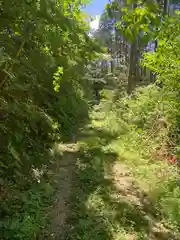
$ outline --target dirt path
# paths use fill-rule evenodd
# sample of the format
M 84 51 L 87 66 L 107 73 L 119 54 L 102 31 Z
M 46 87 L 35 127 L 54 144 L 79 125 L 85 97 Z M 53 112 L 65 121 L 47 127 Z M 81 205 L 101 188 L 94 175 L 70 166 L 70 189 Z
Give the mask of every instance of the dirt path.
M 63 239 L 63 234 L 65 230 L 68 226 L 67 227 L 66 222 L 70 212 L 69 202 L 72 189 L 72 179 L 75 166 L 75 160 L 71 153 L 66 153 L 63 158 L 60 165 L 61 170 L 60 171 L 59 184 L 56 202 L 54 204 L 50 217 L 52 220 L 49 229 L 50 236 L 54 239 Z
M 113 164 L 110 178 L 112 179 L 116 188 L 119 194 L 118 198 L 124 199 L 124 201 L 128 202 L 133 206 L 134 206 L 140 217 L 142 226 L 145 224 L 144 228 L 145 228 L 148 234 L 148 239 L 151 240 L 166 240 L 177 239 L 173 233 L 165 226 L 163 224 L 160 220 L 156 218 L 156 210 L 155 210 L 153 205 L 152 204 L 149 200 L 147 194 L 141 190 L 138 189 L 135 179 L 131 176 L 131 172 L 128 170 L 127 166 L 119 162 L 115 162 L 115 164 Z M 133 234 L 127 234 L 126 237 L 127 240 L 137 240 L 138 238 Z
M 73 186 L 73 181 L 72 181 L 76 163 L 76 159 L 74 155 L 74 144 L 67 146 L 66 144 L 66 149 L 61 160 L 59 162 L 56 168 L 59 167 L 58 174 L 56 181 L 58 182 L 57 187 L 56 199 L 53 205 L 50 209 L 49 217 L 50 221 L 48 226 L 40 238 L 40 240 L 47 239 L 53 239 L 64 240 L 64 235 L 66 231 L 68 231 L 69 225 L 68 227 L 67 220 L 71 212 L 70 209 L 70 199 Z M 58 150 L 62 151 L 62 148 Z
M 58 186 L 56 200 L 50 211 L 50 223 L 44 235 L 41 239 L 74 240 L 149 240 L 173 240 L 177 239 L 170 230 L 167 229 L 156 216 L 156 210 L 153 205 L 149 202 L 148 197 L 145 192 L 139 189 L 136 182 L 127 166 L 120 161 L 114 153 L 105 153 L 101 145 L 99 148 L 94 141 L 95 147 L 89 146 L 83 149 L 76 149 L 70 145 L 66 150 L 62 159 L 58 167 L 60 168 L 58 180 Z

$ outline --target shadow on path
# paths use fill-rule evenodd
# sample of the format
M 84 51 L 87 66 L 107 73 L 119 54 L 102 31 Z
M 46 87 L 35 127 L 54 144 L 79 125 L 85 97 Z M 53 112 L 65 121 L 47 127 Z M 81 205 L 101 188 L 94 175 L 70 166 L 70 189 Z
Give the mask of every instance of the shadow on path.
M 105 131 L 97 131 L 94 130 L 81 136 L 82 145 L 71 151 L 67 150 L 60 164 L 60 171 L 58 181 L 58 190 L 55 203 L 50 214 L 51 222 L 47 230 L 48 236 L 41 239 L 74 240 L 161 240 L 180 239 L 175 237 L 171 231 L 164 227 L 160 220 L 160 214 L 149 200 L 145 192 L 138 188 L 135 180 L 126 166 L 118 160 L 118 156 L 113 152 L 106 152 L 103 147 L 116 137 Z M 71 150 L 74 147 L 70 146 Z
M 71 198 L 71 213 L 67 223 L 69 227 L 63 239 L 64 240 L 92 240 L 119 240 L 123 239 L 132 240 L 141 239 L 146 240 L 163 240 L 176 239 L 172 232 L 170 231 L 161 224 L 159 219 L 160 217 L 156 209 L 149 201 L 146 194 L 137 188 L 135 181 L 126 167 L 118 161 L 115 153 L 111 152 L 104 152 L 102 146 L 95 147 L 95 143 L 93 147 L 82 149 L 79 150 L 73 182 L 73 186 Z

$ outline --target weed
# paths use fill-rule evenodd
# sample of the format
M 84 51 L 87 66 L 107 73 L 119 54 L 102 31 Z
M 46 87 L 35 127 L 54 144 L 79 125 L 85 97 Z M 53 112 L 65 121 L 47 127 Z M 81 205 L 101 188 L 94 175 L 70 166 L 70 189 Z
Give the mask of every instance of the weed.
M 178 232 L 180 222 L 179 209 L 179 197 L 180 192 L 179 187 L 178 172 L 175 166 L 170 166 L 166 161 L 160 161 L 153 154 L 154 150 L 160 145 L 167 140 L 167 128 L 162 126 L 157 130 L 154 124 L 163 116 L 158 90 L 153 86 L 149 86 L 139 91 L 134 99 L 124 99 L 122 104 L 128 104 L 129 108 L 125 108 L 124 112 L 116 106 L 121 105 L 122 99 L 114 106 L 113 104 L 107 112 L 103 101 L 92 114 L 92 120 L 87 129 L 85 134 L 79 143 L 80 147 L 79 158 L 77 162 L 75 179 L 76 185 L 72 194 L 72 215 L 69 220 L 72 228 L 68 235 L 67 239 L 80 239 L 85 240 L 92 239 L 139 239 L 167 239 L 172 235 L 176 240 L 179 237 Z M 128 177 L 122 177 L 121 174 L 125 174 L 122 163 L 128 168 L 130 173 Z M 112 169 L 116 162 L 120 163 L 114 174 Z M 132 184 L 128 183 L 131 178 Z M 112 180 L 116 177 L 116 181 Z

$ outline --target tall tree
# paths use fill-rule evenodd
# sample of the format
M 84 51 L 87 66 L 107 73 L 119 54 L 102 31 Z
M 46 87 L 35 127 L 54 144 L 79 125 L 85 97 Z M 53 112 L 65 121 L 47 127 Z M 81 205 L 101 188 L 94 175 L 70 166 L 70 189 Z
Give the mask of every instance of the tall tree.
M 132 44 L 131 42 L 130 53 L 129 70 L 128 81 L 128 85 L 127 90 L 128 94 L 131 94 L 135 85 L 136 77 L 136 60 L 138 61 L 140 60 L 136 58 L 137 54 L 137 38 L 135 35 L 135 39 L 134 37 Z M 135 10 L 137 6 L 137 5 L 135 2 L 132 6 L 132 9 Z

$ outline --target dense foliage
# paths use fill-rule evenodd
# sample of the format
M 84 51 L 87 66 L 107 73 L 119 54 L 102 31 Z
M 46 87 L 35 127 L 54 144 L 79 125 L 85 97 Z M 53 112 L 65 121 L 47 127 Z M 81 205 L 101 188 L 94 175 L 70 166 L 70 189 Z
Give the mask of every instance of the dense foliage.
M 29 224 L 35 221 L 33 217 L 28 220 L 28 213 L 25 213 L 25 219 L 23 219 L 23 213 L 18 217 L 17 211 L 25 204 L 28 205 L 28 200 L 19 201 L 22 197 L 19 190 L 23 191 L 28 190 L 36 179 L 33 173 L 35 170 L 41 172 L 43 168 L 49 164 L 51 159 L 50 150 L 54 141 L 68 140 L 72 138 L 73 134 L 76 134 L 78 129 L 88 116 L 88 108 L 85 89 L 86 81 L 83 77 L 89 62 L 94 59 L 96 52 L 99 48 L 92 39 L 88 37 L 89 28 L 87 18 L 81 11 L 82 6 L 87 1 L 55 1 L 49 0 L 27 1 L 19 0 L 13 1 L 9 0 L 5 0 L 0 3 L 0 101 L 0 178 L 1 200 L 1 231 L 4 239 L 32 239 L 31 234 L 22 229 L 23 233 L 19 232 L 18 222 Z M 14 189 L 13 196 L 9 193 Z M 13 207 L 8 210 L 8 205 Z M 35 204 L 39 201 L 37 197 Z M 13 214 L 15 208 L 15 217 Z M 27 194 L 31 196 L 31 192 Z
M 107 176 L 102 176 L 104 169 L 104 160 L 107 152 L 112 152 L 132 168 L 132 173 L 137 179 L 140 189 L 146 192 L 154 207 L 158 218 L 167 224 L 175 231 L 179 231 L 180 227 L 179 202 L 180 192 L 177 182 L 178 168 L 180 153 L 180 106 L 179 99 L 180 93 L 179 68 L 180 60 L 179 56 L 180 46 L 179 36 L 180 26 L 179 1 L 158 1 L 128 0 L 112 1 L 106 7 L 100 18 L 100 28 L 90 36 L 89 31 L 88 17 L 82 12 L 82 7 L 89 1 L 69 0 L 33 0 L 29 1 L 17 0 L 5 0 L 0 3 L 0 183 L 0 230 L 3 239 L 37 239 L 39 232 L 46 223 L 45 208 L 53 198 L 54 190 L 53 173 L 58 173 L 57 160 L 53 154 L 52 148 L 54 143 L 72 141 L 89 118 L 89 111 L 93 94 L 99 105 L 91 113 L 91 121 L 90 130 L 96 135 L 101 134 L 97 138 L 92 136 L 92 140 L 82 147 L 93 165 L 88 169 L 89 162 L 83 163 L 82 159 L 79 167 L 82 174 L 79 179 L 86 187 L 87 196 L 94 189 L 99 180 L 104 181 Z M 114 211 L 108 209 L 106 217 L 109 229 L 108 236 L 113 232 L 112 239 L 123 239 L 114 237 L 114 232 L 120 232 L 123 221 L 119 227 L 113 217 Z M 89 236 L 85 229 L 87 223 L 83 225 L 81 233 L 75 233 L 79 228 L 78 221 L 91 215 L 89 214 L 75 215 L 76 225 L 72 230 L 73 234 L 69 238 L 77 239 L 81 236 Z M 138 239 L 150 239 L 146 232 L 140 232 L 128 223 L 128 231 L 133 230 L 137 235 Z M 94 208 L 104 208 L 100 214 L 104 214 L 105 197 L 100 204 L 94 203 Z M 99 190 L 92 192 L 92 197 L 99 194 Z M 140 81 L 149 86 L 139 87 Z M 165 161 L 174 165 L 171 169 Z M 55 170 L 49 171 L 55 163 Z M 78 195 L 78 204 L 82 201 Z M 89 223 L 94 226 L 94 221 Z
M 175 230 L 180 228 L 179 215 L 179 198 L 180 194 L 178 181 L 179 163 L 180 152 L 179 151 L 180 141 L 179 134 L 180 128 L 179 121 L 180 123 L 179 91 L 180 87 L 179 82 L 179 29 L 180 23 L 178 1 L 172 3 L 177 5 L 169 5 L 169 1 L 129 1 L 130 5 L 136 4 L 136 8 L 132 7 L 130 11 L 127 4 L 124 10 L 124 14 L 118 23 L 118 26 L 122 33 L 133 43 L 138 39 L 141 45 L 146 45 L 150 42 L 155 41 L 155 46 L 153 51 L 143 51 L 141 64 L 153 72 L 156 77 L 155 85 L 142 88 L 138 90 L 134 88 L 134 92 L 129 99 L 115 98 L 117 106 L 112 109 L 118 112 L 119 124 L 123 128 L 125 123 L 130 130 L 125 132 L 124 137 L 122 136 L 113 146 L 115 151 L 118 150 L 120 156 L 133 164 L 136 173 L 138 177 L 144 178 L 144 183 L 151 185 L 154 180 L 158 182 L 156 186 L 149 186 L 149 197 L 155 201 L 156 207 L 161 213 L 161 219 L 165 218 L 169 225 Z M 154 168 L 160 169 L 162 166 L 165 175 L 158 177 L 154 175 L 158 174 Z M 167 167 L 166 162 L 172 164 L 174 168 Z M 158 160 L 164 161 L 162 165 L 161 164 Z M 169 11 L 170 6 L 173 11 Z M 136 54 L 136 50 L 133 54 Z
M 66 133 L 71 136 L 81 119 L 85 116 L 87 108 L 83 93 L 83 82 L 82 77 L 84 73 L 84 68 L 93 57 L 94 53 L 94 44 L 87 35 L 88 28 L 80 11 L 81 5 L 77 1 L 73 4 L 69 1 L 62 2 L 60 1 L 53 1 L 33 1 L 29 2 L 19 1 L 14 2 L 6 1 L 1 5 L 1 34 L 0 38 L 1 42 L 1 147 L 2 151 L 1 156 L 1 173 L 5 178 L 17 181 L 17 173 L 30 174 L 30 170 L 33 164 L 36 168 L 43 163 L 48 155 L 44 150 L 49 148 L 54 133 L 58 131 L 61 136 Z

